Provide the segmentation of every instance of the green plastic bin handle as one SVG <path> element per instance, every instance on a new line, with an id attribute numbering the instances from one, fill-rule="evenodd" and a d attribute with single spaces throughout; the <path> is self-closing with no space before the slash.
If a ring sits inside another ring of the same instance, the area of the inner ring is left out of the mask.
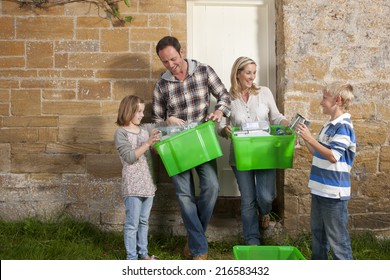
<path id="1" fill-rule="evenodd" d="M 275 147 L 277 148 L 281 146 L 281 141 L 279 140 L 275 140 L 274 144 L 274 148 Z"/>

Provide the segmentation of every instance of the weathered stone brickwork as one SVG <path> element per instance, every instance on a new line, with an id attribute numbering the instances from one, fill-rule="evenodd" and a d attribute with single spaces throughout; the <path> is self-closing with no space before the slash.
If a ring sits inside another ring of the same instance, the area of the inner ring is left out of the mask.
<path id="1" fill-rule="evenodd" d="M 155 44 L 163 35 L 173 35 L 186 44 L 186 0 L 157 1 L 149 0 L 132 0 L 130 8 L 120 4 L 121 14 L 134 16 L 133 22 L 122 27 L 115 26 L 95 7 L 85 3 L 73 3 L 42 10 L 21 9 L 16 0 L 2 0 L 0 4 L 0 219 L 18 219 L 28 216 L 50 218 L 66 212 L 106 228 L 121 228 L 125 215 L 120 193 L 120 176 L 121 166 L 113 144 L 117 109 L 120 101 L 127 93 L 141 96 L 147 103 L 145 120 L 149 122 L 153 86 L 163 68 L 154 50 Z M 352 171 L 353 195 L 350 205 L 350 228 L 356 230 L 369 229 L 383 235 L 390 233 L 390 192 L 388 186 L 390 166 L 389 131 L 389 105 L 390 75 L 389 51 L 390 39 L 390 7 L 387 0 L 330 0 L 276 0 L 276 46 L 279 107 L 290 117 L 298 112 L 311 119 L 313 131 L 317 132 L 325 119 L 319 107 L 321 96 L 318 92 L 325 82 L 340 80 L 351 82 L 356 90 L 357 99 L 351 111 L 357 135 L 358 149 L 355 166 Z M 284 171 L 279 189 L 282 223 L 288 232 L 295 233 L 309 229 L 310 197 L 307 186 L 311 157 L 304 147 L 297 145 L 293 169 Z M 151 230 L 185 234 L 172 185 L 160 161 L 156 155 L 155 171 L 159 176 L 159 184 L 150 222 Z M 231 236 L 241 232 L 237 200 L 218 201 L 220 208 L 209 229 L 209 234 L 216 238 Z"/>
<path id="2" fill-rule="evenodd" d="M 355 164 L 352 170 L 352 199 L 349 204 L 350 228 L 354 230 L 371 230 L 383 235 L 390 234 L 390 200 L 388 182 L 390 178 L 388 170 L 389 123 L 390 117 L 389 109 L 390 69 L 389 50 L 390 36 L 389 3 L 383 0 L 373 1 L 350 1 L 346 0 L 330 1 L 290 1 L 277 1 L 278 22 L 277 33 L 278 84 L 279 90 L 279 100 L 286 114 L 300 113 L 312 120 L 312 132 L 318 132 L 326 117 L 322 115 L 319 105 L 321 98 L 319 91 L 325 83 L 337 80 L 349 82 L 355 87 L 356 99 L 350 111 L 357 136 L 357 152 Z M 305 148 L 298 145 L 294 162 L 294 169 L 285 170 L 284 198 L 286 207 L 284 213 L 284 226 L 292 232 L 309 229 L 310 205 L 310 196 L 306 188 L 307 184 L 311 157 Z"/>
<path id="3" fill-rule="evenodd" d="M 114 26 L 102 11 L 88 3 L 74 3 L 43 9 L 20 8 L 17 0 L 1 1 L 0 10 L 0 219 L 18 219 L 30 216 L 38 216 L 42 218 L 51 218 L 65 212 L 104 227 L 121 228 L 124 218 L 124 210 L 120 192 L 120 179 L 121 164 L 113 144 L 113 134 L 116 128 L 115 121 L 119 103 L 125 95 L 134 94 L 141 96 L 147 102 L 146 122 L 151 120 L 151 105 L 153 85 L 163 68 L 154 51 L 156 42 L 164 35 L 174 35 L 185 43 L 186 31 L 185 1 L 130 1 L 130 8 L 120 3 L 120 10 L 123 16 L 130 15 L 134 17 L 133 22 L 122 27 Z M 184 234 L 173 188 L 165 171 L 156 165 L 156 173 L 161 173 L 159 189 L 151 221 L 151 227 Z M 156 161 L 161 165 L 156 154 Z"/>

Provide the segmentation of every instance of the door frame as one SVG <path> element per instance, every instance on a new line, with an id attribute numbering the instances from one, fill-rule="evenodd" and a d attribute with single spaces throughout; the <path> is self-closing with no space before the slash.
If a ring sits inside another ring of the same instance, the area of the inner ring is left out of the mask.
<path id="1" fill-rule="evenodd" d="M 225 5 L 232 6 L 262 6 L 266 8 L 268 25 L 267 34 L 268 40 L 267 49 L 268 47 L 267 57 L 262 57 L 261 63 L 266 66 L 267 79 L 263 85 L 270 88 L 276 100 L 276 43 L 275 45 L 276 37 L 276 11 L 275 0 L 206 0 L 187 0 L 187 46 L 186 51 L 187 57 L 193 58 L 193 37 L 194 37 L 192 25 L 194 20 L 193 15 L 193 10 L 196 5 L 203 5 L 208 4 L 216 6 L 221 6 Z"/>
<path id="2" fill-rule="evenodd" d="M 255 7 L 260 6 L 259 13 L 261 13 L 261 17 L 258 17 L 257 21 L 260 27 L 256 27 L 260 38 L 255 38 L 256 47 L 260 46 L 260 42 L 265 42 L 260 39 L 266 36 L 268 42 L 261 52 L 257 52 L 258 57 L 253 57 L 258 64 L 262 76 L 261 81 L 257 82 L 260 85 L 266 86 L 270 88 L 276 100 L 276 62 L 275 39 L 276 24 L 275 17 L 275 0 L 246 0 L 242 1 L 238 0 L 187 0 L 187 42 L 186 55 L 190 58 L 198 59 L 198 57 L 194 57 L 194 40 L 199 38 L 199 33 L 197 33 L 198 38 L 195 38 L 193 23 L 197 21 L 194 18 L 195 10 L 196 6 L 205 6 L 209 5 L 214 8 L 219 6 L 236 7 Z M 228 181 L 234 180 L 231 186 L 224 186 L 228 189 L 221 189 L 220 197 L 233 196 L 239 196 L 238 186 L 234 189 L 235 178 L 233 172 L 228 164 L 229 148 L 229 141 L 220 138 L 220 143 L 225 155 L 221 158 L 217 159 L 219 171 L 219 179 L 223 178 Z M 230 80 L 226 82 L 226 71 L 224 84 L 229 90 Z M 225 42 L 232 47 L 233 42 Z M 197 183 L 197 177 L 194 173 L 194 177 Z M 216 102 L 212 97 L 212 104 Z M 200 61 L 207 64 L 207 61 Z M 216 72 L 220 75 L 219 71 Z M 199 47 L 197 52 L 199 53 Z M 257 80 L 260 80 L 259 76 Z"/>

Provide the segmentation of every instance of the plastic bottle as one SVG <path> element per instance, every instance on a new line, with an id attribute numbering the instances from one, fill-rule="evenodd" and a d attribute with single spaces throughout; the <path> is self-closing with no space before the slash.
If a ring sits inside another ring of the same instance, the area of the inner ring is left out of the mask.
<path id="1" fill-rule="evenodd" d="M 160 127 L 156 128 L 161 132 L 161 140 L 164 140 L 168 138 L 185 130 L 187 130 L 195 127 L 200 124 L 198 123 L 200 122 L 189 122 L 191 123 L 187 123 L 183 126 L 172 126 Z"/>
<path id="2" fill-rule="evenodd" d="M 160 127 L 156 128 L 161 132 L 161 140 L 163 140 L 178 133 L 179 133 L 184 130 L 184 127 L 180 126 L 168 126 L 166 127 Z"/>
<path id="3" fill-rule="evenodd" d="M 286 134 L 284 130 L 279 127 L 277 127 L 275 131 L 275 135 L 285 135 Z"/>

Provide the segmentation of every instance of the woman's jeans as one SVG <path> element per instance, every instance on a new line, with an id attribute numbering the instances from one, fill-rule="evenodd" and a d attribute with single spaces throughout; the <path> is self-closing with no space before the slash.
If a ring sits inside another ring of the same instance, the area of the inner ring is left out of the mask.
<path id="1" fill-rule="evenodd" d="M 172 177 L 173 182 L 176 189 L 176 193 L 181 209 L 181 215 L 188 234 L 188 244 L 192 255 L 195 256 L 202 255 L 208 253 L 208 242 L 205 233 L 209 222 L 218 196 L 219 188 L 216 165 L 216 159 L 195 167 L 195 169 L 199 177 L 199 185 L 200 193 L 198 198 L 195 197 L 195 191 L 192 171 L 190 170 L 183 172 Z"/>
<path id="2" fill-rule="evenodd" d="M 272 205 L 273 201 L 276 197 L 276 188 L 275 183 L 276 179 L 276 169 L 271 169 L 257 170 L 241 171 L 237 170 L 236 166 L 231 166 L 235 175 L 241 195 L 241 214 L 244 239 L 247 244 L 260 245 L 260 236 L 258 216 L 258 207 L 259 207 L 262 215 L 268 214 L 272 209 Z"/>
<path id="3" fill-rule="evenodd" d="M 352 260 L 352 251 L 350 241 L 350 237 L 347 229 L 348 217 L 348 200 L 342 200 L 322 197 L 312 194 L 311 213 L 312 248 L 312 259 L 317 260 L 327 260 L 328 258 L 329 249 L 331 248 L 332 254 L 334 260 Z"/>
<path id="4" fill-rule="evenodd" d="M 148 256 L 148 223 L 151 210 L 153 202 L 153 197 L 145 197 L 129 196 L 125 197 L 124 201 L 126 212 L 126 218 L 124 226 L 124 241 L 128 260 L 136 260 Z"/>

